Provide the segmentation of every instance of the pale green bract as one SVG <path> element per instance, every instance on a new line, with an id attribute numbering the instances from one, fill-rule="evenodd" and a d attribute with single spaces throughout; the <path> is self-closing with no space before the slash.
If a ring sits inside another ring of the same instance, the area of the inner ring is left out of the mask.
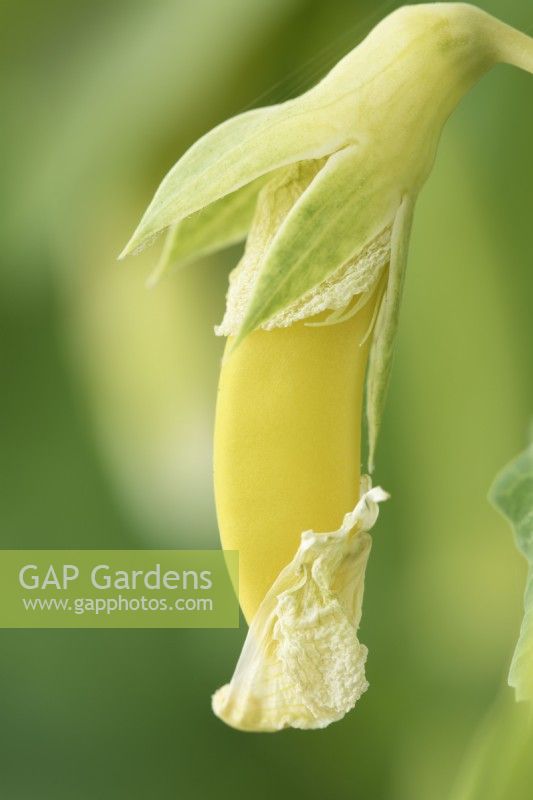
<path id="1" fill-rule="evenodd" d="M 489 495 L 492 502 L 511 524 L 514 530 L 517 546 L 528 562 L 529 568 L 525 596 L 525 613 L 509 674 L 509 685 L 515 689 L 517 701 L 533 701 L 533 442 L 525 451 L 503 469 L 495 481 Z"/>
<path id="2" fill-rule="evenodd" d="M 443 124 L 467 91 L 496 63 L 508 62 L 533 73 L 533 40 L 475 7 L 464 3 L 436 3 L 402 7 L 387 17 L 316 86 L 296 99 L 274 106 L 245 112 L 216 127 L 191 147 L 165 177 L 121 256 L 140 250 L 158 234 L 173 225 L 157 275 L 171 262 L 182 261 L 224 246 L 242 237 L 252 221 L 232 206 L 248 184 L 279 169 L 305 161 L 325 162 L 284 216 L 261 258 L 260 271 L 236 332 L 238 341 L 299 300 L 347 264 L 365 251 L 384 232 L 392 227 L 389 276 L 374 331 L 367 383 L 367 411 L 369 435 L 369 462 L 372 469 L 376 441 L 391 369 L 412 216 L 416 198 L 431 169 Z M 206 230 L 199 232 L 204 219 Z"/>

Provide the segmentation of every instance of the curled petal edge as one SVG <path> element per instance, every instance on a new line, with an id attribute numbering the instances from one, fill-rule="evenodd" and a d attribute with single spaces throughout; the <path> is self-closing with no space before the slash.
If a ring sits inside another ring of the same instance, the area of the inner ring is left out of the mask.
<path id="1" fill-rule="evenodd" d="M 346 515 L 339 530 L 327 533 L 304 532 L 293 560 L 283 569 L 265 597 L 252 622 L 232 679 L 212 696 L 213 712 L 228 725 L 243 731 L 276 731 L 289 727 L 304 729 L 323 728 L 344 716 L 354 705 L 368 687 L 365 675 L 367 649 L 357 638 L 363 599 L 365 570 L 371 546 L 370 530 L 378 517 L 378 504 L 389 497 L 381 487 L 371 488 L 370 477 L 364 476 L 361 483 L 361 497 L 355 509 Z"/>

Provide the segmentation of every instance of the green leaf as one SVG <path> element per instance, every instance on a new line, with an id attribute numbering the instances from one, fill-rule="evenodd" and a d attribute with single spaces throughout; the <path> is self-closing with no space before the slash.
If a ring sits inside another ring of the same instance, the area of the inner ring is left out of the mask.
<path id="1" fill-rule="evenodd" d="M 400 311 L 409 241 L 414 209 L 414 198 L 405 195 L 394 221 L 391 236 L 391 258 L 387 285 L 378 315 L 369 358 L 366 397 L 366 409 L 369 445 L 368 468 L 370 473 L 374 471 L 375 450 L 389 383 Z"/>
<path id="2" fill-rule="evenodd" d="M 320 86 L 310 92 L 298 98 L 279 105 L 248 111 L 223 123 L 205 135 L 188 150 L 165 177 L 132 237 L 121 254 L 121 258 L 142 248 L 161 231 L 247 184 L 266 173 L 299 160 L 320 158 L 340 148 L 346 139 L 343 113 L 336 121 L 331 97 L 326 97 Z"/>
<path id="3" fill-rule="evenodd" d="M 524 603 L 525 613 L 509 674 L 509 685 L 515 688 L 516 699 L 533 702 L 533 442 L 527 449 L 507 466 L 496 479 L 490 491 L 489 498 L 499 511 L 508 519 L 514 530 L 517 546 L 528 561 L 529 567 Z"/>
<path id="4" fill-rule="evenodd" d="M 238 335 L 237 342 L 318 284 L 360 251 L 374 238 L 390 224 L 397 210 L 400 198 L 396 190 L 390 185 L 388 173 L 382 169 L 376 156 L 354 144 L 333 155 L 296 202 L 282 223 L 266 254 L 247 314 Z"/>
<path id="5" fill-rule="evenodd" d="M 160 260 L 149 281 L 149 285 L 154 285 L 169 267 L 182 265 L 202 256 L 215 252 L 245 239 L 251 224 L 260 190 L 271 176 L 270 173 L 226 196 L 184 219 L 169 229 Z"/>

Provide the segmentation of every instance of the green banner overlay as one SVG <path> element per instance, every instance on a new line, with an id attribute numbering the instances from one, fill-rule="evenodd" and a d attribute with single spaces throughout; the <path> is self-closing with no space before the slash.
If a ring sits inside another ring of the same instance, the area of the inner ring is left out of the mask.
<path id="1" fill-rule="evenodd" d="M 233 551 L 200 550 L 0 550 L 0 628 L 231 628 L 239 626 L 238 587 L 238 553 Z"/>

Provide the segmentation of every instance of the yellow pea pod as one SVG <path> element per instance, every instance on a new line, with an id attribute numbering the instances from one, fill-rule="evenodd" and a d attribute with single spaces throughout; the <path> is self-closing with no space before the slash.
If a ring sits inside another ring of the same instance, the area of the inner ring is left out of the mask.
<path id="1" fill-rule="evenodd" d="M 312 327 L 300 322 L 286 328 L 254 332 L 232 351 L 233 339 L 229 339 L 221 371 L 217 403 L 214 445 L 214 475 L 217 512 L 223 549 L 239 550 L 239 597 L 246 620 L 250 622 L 263 598 L 283 567 L 292 559 L 299 545 L 302 531 L 310 529 L 327 531 L 338 528 L 345 513 L 355 506 L 359 496 L 362 395 L 368 351 L 367 342 L 361 344 L 369 328 L 374 304 L 369 301 L 354 317 L 338 324 Z"/>

